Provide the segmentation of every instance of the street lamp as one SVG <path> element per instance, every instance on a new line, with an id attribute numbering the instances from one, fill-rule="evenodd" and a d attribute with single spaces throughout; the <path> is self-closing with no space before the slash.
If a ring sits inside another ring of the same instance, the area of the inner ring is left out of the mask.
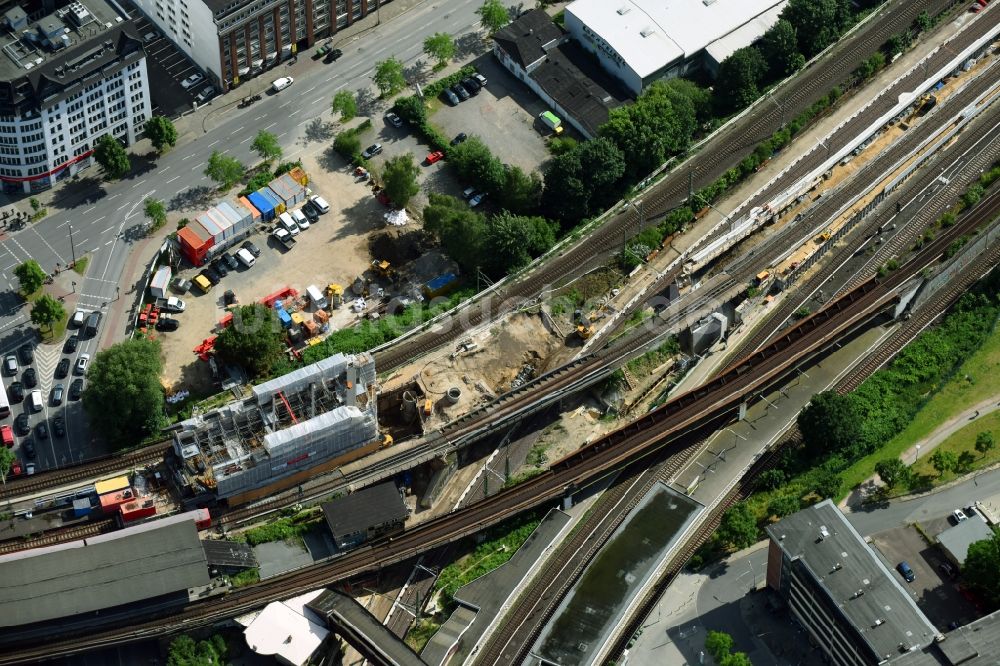
<path id="1" fill-rule="evenodd" d="M 72 266 L 75 267 L 76 262 L 75 253 L 75 245 L 73 237 L 73 231 L 71 225 L 67 225 L 68 227 L 69 235 L 71 243 L 72 262 Z"/>
<path id="2" fill-rule="evenodd" d="M 72 283 L 71 281 L 72 287 L 72 293 L 76 293 L 76 288 L 77 284 L 74 280 Z"/>
<path id="3" fill-rule="evenodd" d="M 921 446 L 918 443 L 915 448 L 915 452 L 914 463 L 915 464 L 919 458 L 919 455 Z"/>

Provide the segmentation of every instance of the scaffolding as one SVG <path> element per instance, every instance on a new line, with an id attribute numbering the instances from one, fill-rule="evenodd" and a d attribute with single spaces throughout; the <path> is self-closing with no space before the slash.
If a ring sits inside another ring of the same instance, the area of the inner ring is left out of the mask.
<path id="1" fill-rule="evenodd" d="M 183 422 L 174 435 L 174 450 L 183 462 L 182 469 L 184 480 L 196 493 L 208 490 L 223 498 L 265 485 L 296 470 L 316 465 L 374 441 L 378 437 L 374 361 L 368 353 L 351 356 L 339 354 L 255 387 L 251 398 L 229 404 Z"/>

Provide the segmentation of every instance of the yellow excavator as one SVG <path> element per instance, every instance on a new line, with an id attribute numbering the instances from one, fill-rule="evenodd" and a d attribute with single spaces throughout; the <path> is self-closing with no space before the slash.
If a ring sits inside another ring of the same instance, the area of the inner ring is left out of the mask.
<path id="1" fill-rule="evenodd" d="M 927 114 L 937 103 L 937 98 L 933 94 L 927 93 L 920 97 L 910 115 L 906 119 L 901 122 L 901 128 L 905 130 L 909 128 L 910 124 L 917 118 Z"/>
<path id="2" fill-rule="evenodd" d="M 594 334 L 594 327 L 590 320 L 584 316 L 582 310 L 577 310 L 574 314 L 574 319 L 576 326 L 576 333 L 581 340 L 587 340 Z"/>

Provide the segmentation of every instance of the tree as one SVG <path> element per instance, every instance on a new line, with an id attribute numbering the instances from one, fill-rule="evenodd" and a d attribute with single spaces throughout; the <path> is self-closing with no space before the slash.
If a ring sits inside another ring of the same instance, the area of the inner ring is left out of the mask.
<path id="1" fill-rule="evenodd" d="M 941 477 L 945 472 L 955 470 L 958 465 L 958 458 L 954 452 L 936 449 L 930 458 L 930 463 Z"/>
<path id="2" fill-rule="evenodd" d="M 813 490 L 816 494 L 825 499 L 833 497 L 839 493 L 841 484 L 841 478 L 839 474 L 834 471 L 827 469 L 822 469 L 818 471 L 814 480 Z"/>
<path id="3" fill-rule="evenodd" d="M 7 479 L 11 471 L 14 462 L 16 458 L 12 450 L 4 446 L 0 447 L 0 480 L 5 485 Z"/>
<path id="4" fill-rule="evenodd" d="M 224 663 L 228 648 L 224 638 L 219 634 L 214 634 L 207 640 L 203 640 L 196 643 L 191 637 L 185 634 L 175 638 L 169 646 L 167 666 L 220 666 Z"/>
<path id="5" fill-rule="evenodd" d="M 807 57 L 811 57 L 836 41 L 850 21 L 851 15 L 848 0 L 790 0 L 782 11 L 780 18 L 788 21 L 795 29 L 798 41 L 798 51 Z"/>
<path id="6" fill-rule="evenodd" d="M 956 472 L 965 473 L 971 470 L 975 462 L 975 454 L 971 451 L 967 450 L 962 452 L 957 456 L 956 467 Z"/>
<path id="7" fill-rule="evenodd" d="M 361 149 L 361 143 L 360 139 L 356 133 L 352 131 L 344 131 L 337 134 L 335 138 L 333 146 L 335 151 L 347 160 L 353 160 L 360 155 Z"/>
<path id="8" fill-rule="evenodd" d="M 875 471 L 889 489 L 892 489 L 901 483 L 905 484 L 911 478 L 911 470 L 898 458 L 889 458 L 878 462 L 875 466 Z"/>
<path id="9" fill-rule="evenodd" d="M 495 196 L 500 193 L 506 180 L 506 174 L 502 163 L 478 137 L 472 136 L 462 143 L 452 148 L 449 152 L 449 160 L 462 177 L 490 195 Z"/>
<path id="10" fill-rule="evenodd" d="M 626 171 L 626 156 L 614 140 L 604 135 L 580 145 L 574 150 L 556 157 L 545 171 L 545 188 L 543 192 L 543 205 L 551 216 L 573 223 L 613 203 L 621 192 L 620 185 Z"/>
<path id="11" fill-rule="evenodd" d="M 251 144 L 251 148 L 267 163 L 280 159 L 283 152 L 277 136 L 270 132 L 263 130 L 259 130 Z"/>
<path id="12" fill-rule="evenodd" d="M 215 349 L 225 362 L 245 367 L 255 378 L 265 377 L 282 357 L 284 350 L 280 325 L 274 310 L 258 303 L 240 307 L 233 311 L 233 322 L 216 338 Z"/>
<path id="13" fill-rule="evenodd" d="M 35 259 L 30 259 L 15 267 L 14 272 L 19 281 L 22 294 L 27 295 L 34 293 L 41 288 L 48 276 Z"/>
<path id="14" fill-rule="evenodd" d="M 375 66 L 375 70 L 372 76 L 373 81 L 383 97 L 391 96 L 405 87 L 406 83 L 403 63 L 394 57 L 390 57 L 389 59 L 377 62 Z"/>
<path id="15" fill-rule="evenodd" d="M 341 90 L 334 95 L 332 102 L 332 111 L 336 113 L 340 112 L 341 122 L 347 122 L 354 118 L 357 114 L 357 105 L 355 95 L 349 91 Z"/>
<path id="16" fill-rule="evenodd" d="M 66 315 L 64 306 L 57 300 L 47 294 L 43 294 L 32 304 L 31 315 L 31 321 L 38 326 L 51 329 L 53 324 L 57 322 Z"/>
<path id="17" fill-rule="evenodd" d="M 799 497 L 792 495 L 784 495 L 774 498 L 768 505 L 768 511 L 769 515 L 776 516 L 780 518 L 796 512 L 801 508 L 801 501 Z"/>
<path id="18" fill-rule="evenodd" d="M 420 98 L 414 95 L 398 98 L 395 102 L 393 108 L 396 113 L 404 120 L 416 126 L 420 126 L 426 121 L 427 111 L 425 104 Z"/>
<path id="19" fill-rule="evenodd" d="M 796 71 L 798 42 L 794 26 L 786 20 L 782 19 L 766 31 L 760 43 L 760 50 L 767 64 L 769 76 L 774 79 L 782 78 Z"/>
<path id="20" fill-rule="evenodd" d="M 244 177 L 245 171 L 244 165 L 234 158 L 228 156 L 216 150 L 211 154 L 206 168 L 204 174 L 219 184 L 222 189 L 228 189 Z"/>
<path id="21" fill-rule="evenodd" d="M 430 193 L 428 205 L 424 208 L 424 228 L 438 238 L 448 255 L 460 265 L 466 273 L 474 274 L 477 268 L 484 265 L 484 243 L 487 233 L 487 224 L 484 216 L 472 210 L 462 201 L 450 196 Z"/>
<path id="22" fill-rule="evenodd" d="M 962 567 L 962 574 L 964 582 L 972 587 L 984 597 L 993 608 L 1000 606 L 1000 578 L 997 574 L 1000 569 L 1000 531 L 994 529 L 992 538 L 975 542 L 969 545 L 965 562 Z"/>
<path id="23" fill-rule="evenodd" d="M 987 453 L 995 447 L 995 441 L 991 431 L 983 431 L 979 433 L 978 432 L 975 443 L 975 450 L 985 457 Z"/>
<path id="24" fill-rule="evenodd" d="M 761 473 L 758 479 L 758 484 L 763 488 L 767 490 L 775 490 L 783 485 L 787 479 L 784 471 L 780 469 L 768 469 Z"/>
<path id="25" fill-rule="evenodd" d="M 480 17 L 482 27 L 491 35 L 507 25 L 510 21 L 509 13 L 500 0 L 484 0 L 483 5 L 475 11 Z"/>
<path id="26" fill-rule="evenodd" d="M 98 352 L 89 367 L 87 387 L 83 395 L 83 404 L 92 424 L 108 441 L 115 450 L 137 445 L 150 435 L 156 434 L 165 423 L 163 387 L 160 382 L 162 367 L 160 342 L 142 338 L 135 338 L 118 343 L 103 351 Z"/>
<path id="27" fill-rule="evenodd" d="M 736 652 L 724 657 L 719 666 L 752 666 L 752 663 L 746 653 L 742 652 Z"/>
<path id="28" fill-rule="evenodd" d="M 540 203 L 542 192 L 542 182 L 539 176 L 534 172 L 527 174 L 518 166 L 513 166 L 506 170 L 505 179 L 498 197 L 499 205 L 510 212 L 518 214 L 525 214 L 536 210 Z"/>
<path id="29" fill-rule="evenodd" d="M 826 391 L 813 396 L 806 408 L 799 414 L 797 422 L 806 444 L 813 456 L 817 456 L 822 453 L 845 451 L 856 445 L 862 436 L 862 419 L 855 402 L 848 396 L 842 396 L 832 391 Z"/>
<path id="30" fill-rule="evenodd" d="M 164 202 L 160 200 L 152 198 L 147 198 L 144 202 L 144 212 L 147 218 L 151 220 L 153 224 L 153 228 L 157 229 L 163 226 L 166 222 L 167 217 L 166 212 L 166 208 Z"/>
<path id="31" fill-rule="evenodd" d="M 486 269 L 493 274 L 499 276 L 527 265 L 533 258 L 542 254 L 554 245 L 556 240 L 555 229 L 547 220 L 541 217 L 528 217 L 515 215 L 507 211 L 502 211 L 489 221 L 485 245 L 489 253 L 486 262 Z"/>
<path id="32" fill-rule="evenodd" d="M 745 108 L 760 96 L 759 84 L 767 70 L 767 65 L 760 51 L 754 47 L 745 47 L 735 51 L 720 64 L 714 92 L 714 103 L 719 113 L 726 113 Z"/>
<path id="33" fill-rule="evenodd" d="M 178 136 L 177 130 L 171 120 L 163 116 L 155 115 L 146 121 L 144 128 L 146 136 L 148 137 L 156 150 L 161 153 L 168 148 L 173 147 L 176 143 Z"/>
<path id="34" fill-rule="evenodd" d="M 386 161 L 384 167 L 382 176 L 386 194 L 397 208 L 404 208 L 411 198 L 419 192 L 419 186 L 417 182 L 417 176 L 419 172 L 419 168 L 414 162 L 413 154 L 398 155 Z"/>
<path id="35" fill-rule="evenodd" d="M 439 32 L 428 37 L 424 40 L 423 47 L 424 52 L 429 56 L 437 60 L 440 67 L 442 67 L 454 56 L 456 49 L 454 41 L 448 33 Z"/>
<path id="36" fill-rule="evenodd" d="M 927 11 L 922 11 L 915 20 L 915 24 L 920 32 L 926 32 L 933 27 L 933 21 Z"/>
<path id="37" fill-rule="evenodd" d="M 758 537 L 758 529 L 754 515 L 746 503 L 738 503 L 724 513 L 718 533 L 723 542 L 727 543 L 738 549 L 746 548 L 755 543 Z"/>
<path id="38" fill-rule="evenodd" d="M 717 662 L 721 662 L 724 658 L 730 654 L 734 643 L 732 636 L 724 632 L 710 630 L 707 632 L 705 640 L 705 649 Z"/>
<path id="39" fill-rule="evenodd" d="M 128 155 L 120 142 L 110 134 L 105 134 L 100 137 L 95 144 L 94 155 L 95 160 L 103 169 L 107 178 L 113 180 L 122 179 L 131 169 L 131 164 Z"/>

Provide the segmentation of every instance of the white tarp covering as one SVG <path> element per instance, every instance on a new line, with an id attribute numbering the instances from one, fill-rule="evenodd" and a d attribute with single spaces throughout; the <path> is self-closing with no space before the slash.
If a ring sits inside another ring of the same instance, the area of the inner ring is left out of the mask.
<path id="1" fill-rule="evenodd" d="M 403 226 L 407 224 L 409 220 L 407 213 L 403 208 L 398 210 L 393 210 L 385 213 L 384 216 L 386 223 L 392 226 Z"/>

